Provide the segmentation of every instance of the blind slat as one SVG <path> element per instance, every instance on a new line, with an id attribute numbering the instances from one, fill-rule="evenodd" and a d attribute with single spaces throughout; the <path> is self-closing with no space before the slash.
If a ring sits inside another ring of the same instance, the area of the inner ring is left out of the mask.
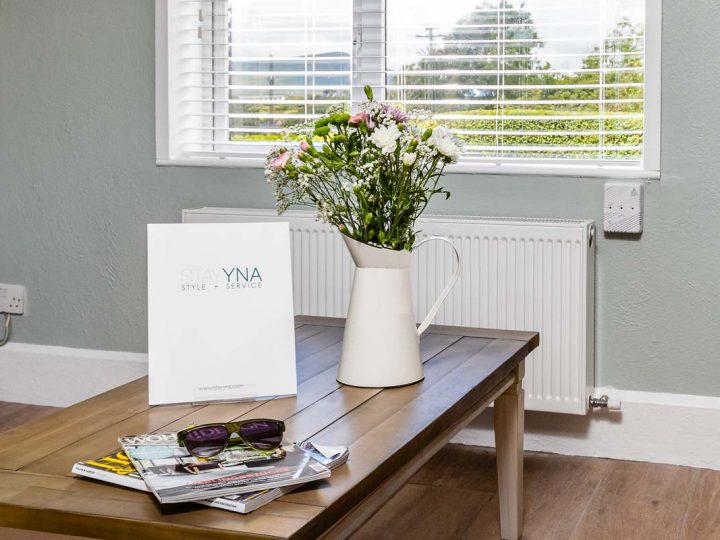
<path id="1" fill-rule="evenodd" d="M 501 148 L 494 146 L 467 145 L 466 152 L 470 153 L 483 151 L 488 152 L 502 151 L 515 152 L 521 151 L 534 152 L 561 153 L 576 152 L 597 152 L 601 149 L 597 146 L 548 146 L 532 145 L 514 146 L 506 145 Z M 268 145 L 268 142 L 245 141 L 227 141 L 218 144 L 221 146 L 234 147 L 245 147 L 254 145 L 264 148 Z M 622 151 L 633 150 L 638 150 L 642 148 L 641 146 L 604 146 L 603 149 L 609 151 L 618 150 Z M 217 144 L 210 141 L 206 140 L 186 141 L 187 145 L 201 146 Z"/>
<path id="2" fill-rule="evenodd" d="M 530 131 L 498 130 L 472 130 L 454 129 L 453 132 L 457 134 L 463 134 L 483 136 L 538 136 L 547 137 L 551 136 L 576 137 L 600 136 L 598 131 L 582 131 L 578 132 L 566 131 Z M 189 130 L 212 131 L 236 133 L 283 133 L 283 128 L 242 127 L 223 128 L 221 127 L 188 127 Z M 633 134 L 638 135 L 644 133 L 640 130 L 605 130 L 604 135 L 626 135 Z"/>
<path id="3" fill-rule="evenodd" d="M 384 88 L 395 90 L 443 90 L 447 91 L 456 90 L 474 90 L 479 91 L 483 90 L 494 91 L 502 90 L 506 91 L 527 90 L 598 89 L 643 88 L 643 83 L 612 83 L 608 84 L 539 85 L 525 84 L 490 85 L 452 84 L 442 84 L 426 85 L 416 84 L 412 85 L 394 84 L 386 84 Z M 236 85 L 224 85 L 220 84 L 196 85 L 190 84 L 182 85 L 181 88 L 219 89 L 238 90 L 272 90 L 276 91 L 287 90 L 295 90 L 305 88 L 313 88 L 317 85 L 311 80 L 304 84 L 288 85 Z M 323 90 L 342 90 L 351 87 L 362 88 L 366 85 L 332 85 L 322 84 Z M 323 78 L 322 72 L 315 72 L 312 77 Z"/>
<path id="4" fill-rule="evenodd" d="M 440 76 L 461 75 L 496 75 L 500 74 L 511 75 L 545 75 L 583 73 L 603 73 L 607 74 L 618 73 L 640 73 L 644 72 L 644 67 L 622 67 L 620 68 L 585 68 L 574 70 L 570 69 L 540 70 L 507 69 L 503 70 L 474 70 L 452 69 L 424 70 L 415 70 L 387 69 L 379 71 L 373 70 L 355 70 L 353 74 L 376 73 L 384 73 L 390 75 L 436 75 Z M 345 75 L 348 71 L 312 70 L 261 71 L 214 70 L 186 70 L 184 74 L 226 75 L 231 76 L 248 76 L 324 75 Z"/>

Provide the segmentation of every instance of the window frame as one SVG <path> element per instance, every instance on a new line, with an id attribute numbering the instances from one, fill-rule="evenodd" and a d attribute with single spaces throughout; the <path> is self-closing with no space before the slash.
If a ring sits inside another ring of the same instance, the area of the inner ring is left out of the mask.
<path id="1" fill-rule="evenodd" d="M 515 162 L 507 161 L 462 162 L 445 167 L 447 173 L 523 176 L 547 176 L 657 180 L 660 176 L 661 116 L 661 58 L 662 0 L 645 0 L 645 56 L 643 140 L 643 157 L 642 166 L 584 164 L 577 161 L 564 163 Z M 155 0 L 155 84 L 156 166 L 177 166 L 231 168 L 264 168 L 264 159 L 256 157 L 240 158 L 207 157 L 181 158 L 169 157 L 174 153 L 169 135 L 174 122 L 173 99 L 169 82 L 173 74 L 173 65 L 169 62 L 170 38 L 169 3 L 176 0 Z M 353 34 L 354 48 L 361 39 L 363 28 L 361 23 L 364 2 L 382 4 L 382 9 L 370 17 L 373 25 L 385 27 L 385 0 L 353 0 Z M 354 54 L 351 77 L 354 85 L 352 97 L 353 103 L 361 98 L 361 82 L 356 63 L 361 55 Z M 377 98 L 384 99 L 384 87 Z M 379 64 L 377 68 L 379 72 L 384 72 L 383 65 Z"/>

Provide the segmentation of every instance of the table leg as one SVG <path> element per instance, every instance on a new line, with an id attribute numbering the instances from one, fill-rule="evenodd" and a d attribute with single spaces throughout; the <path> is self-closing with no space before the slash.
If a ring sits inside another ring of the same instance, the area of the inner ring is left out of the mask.
<path id="1" fill-rule="evenodd" d="M 518 369 L 516 382 L 505 391 L 494 403 L 494 423 L 497 463 L 500 510 L 501 538 L 507 540 L 518 540 L 522 534 L 523 506 L 523 447 L 524 425 L 524 395 L 522 387 L 523 364 Z"/>

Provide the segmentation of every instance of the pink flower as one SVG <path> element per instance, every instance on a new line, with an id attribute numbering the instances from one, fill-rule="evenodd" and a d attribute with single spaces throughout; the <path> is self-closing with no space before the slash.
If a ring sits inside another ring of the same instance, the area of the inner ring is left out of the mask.
<path id="1" fill-rule="evenodd" d="M 300 150 L 300 151 L 304 152 L 308 150 L 310 147 L 310 146 L 306 141 L 302 141 L 299 146 Z"/>
<path id="2" fill-rule="evenodd" d="M 359 112 L 349 118 L 348 123 L 353 124 L 358 124 L 362 122 L 367 122 L 369 117 L 367 113 L 365 112 Z"/>
<path id="3" fill-rule="evenodd" d="M 271 166 L 274 170 L 279 171 L 283 169 L 287 164 L 291 156 L 290 152 L 287 151 L 274 158 L 272 162 L 271 161 Z"/>

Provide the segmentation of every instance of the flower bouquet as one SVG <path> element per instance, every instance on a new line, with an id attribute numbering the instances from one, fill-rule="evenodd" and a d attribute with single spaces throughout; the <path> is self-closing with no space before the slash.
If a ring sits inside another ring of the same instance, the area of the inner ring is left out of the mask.
<path id="1" fill-rule="evenodd" d="M 280 215 L 292 205 L 309 205 L 316 209 L 320 220 L 337 226 L 356 266 L 344 334 L 342 353 L 337 378 L 340 383 L 363 387 L 390 387 L 414 383 L 424 378 L 418 337 L 430 323 L 460 274 L 459 253 L 447 239 L 436 237 L 416 242 L 415 222 L 435 194 L 450 194 L 437 184 L 446 165 L 457 160 L 461 150 L 460 142 L 446 127 L 435 125 L 425 113 L 406 113 L 387 104 L 374 101 L 371 88 L 365 87 L 368 100 L 355 115 L 340 109 L 332 109 L 305 130 L 295 130 L 300 144 L 275 147 L 267 157 L 266 177 L 275 187 L 278 211 Z M 455 273 L 418 328 L 412 303 L 410 270 L 412 249 L 430 240 L 440 240 L 450 244 L 455 254 L 456 264 Z"/>
<path id="2" fill-rule="evenodd" d="M 346 236 L 368 245 L 396 250 L 410 250 L 415 242 L 415 222 L 435 194 L 451 195 L 437 184 L 446 165 L 457 161 L 461 151 L 461 142 L 445 127 L 434 123 L 429 114 L 421 111 L 406 113 L 388 104 L 375 101 L 370 86 L 365 86 L 367 100 L 354 115 L 340 108 L 332 108 L 312 124 L 296 129 L 292 135 L 299 144 L 287 144 L 272 149 L 267 157 L 265 172 L 267 180 L 274 185 L 279 215 L 293 205 L 311 206 L 317 210 L 318 219 L 336 226 Z"/>

